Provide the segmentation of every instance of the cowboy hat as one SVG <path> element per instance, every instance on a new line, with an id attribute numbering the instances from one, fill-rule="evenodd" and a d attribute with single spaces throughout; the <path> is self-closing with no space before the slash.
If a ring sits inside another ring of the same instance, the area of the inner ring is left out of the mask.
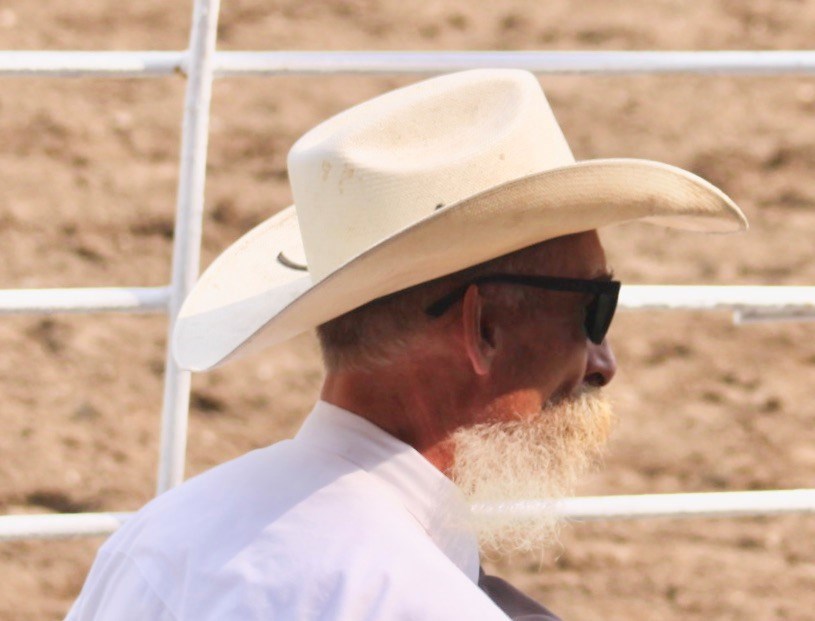
<path id="1" fill-rule="evenodd" d="M 471 70 L 426 80 L 366 101 L 318 125 L 298 140 L 289 153 L 288 168 L 295 205 L 282 210 L 244 235 L 210 265 L 184 302 L 174 326 L 174 352 L 180 367 L 200 371 L 283 341 L 375 299 L 549 239 L 625 221 L 644 220 L 666 226 L 700 231 L 729 232 L 746 229 L 746 220 L 736 205 L 719 189 L 691 173 L 663 163 L 634 159 L 601 159 L 576 162 L 535 77 L 524 70 Z"/>

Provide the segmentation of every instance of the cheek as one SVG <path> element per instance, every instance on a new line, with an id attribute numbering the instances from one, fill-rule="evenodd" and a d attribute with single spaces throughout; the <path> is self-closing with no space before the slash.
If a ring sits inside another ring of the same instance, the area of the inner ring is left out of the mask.
<path id="1" fill-rule="evenodd" d="M 585 374 L 588 350 L 582 328 L 576 331 L 569 326 L 562 325 L 547 331 L 539 329 L 535 332 L 531 330 L 519 334 L 502 364 L 500 385 L 504 387 L 503 394 L 516 392 L 521 396 L 533 391 L 537 400 L 543 403 L 553 398 L 573 393 L 582 382 Z M 527 395 L 519 398 L 529 404 L 533 399 Z"/>
<path id="2" fill-rule="evenodd" d="M 586 372 L 588 356 L 588 350 L 582 328 L 577 332 L 570 330 L 553 335 L 547 342 L 549 346 L 537 352 L 535 359 L 529 366 L 530 376 L 539 390 L 543 402 L 573 394 L 582 383 Z"/>
<path id="3" fill-rule="evenodd" d="M 587 352 L 584 337 L 580 342 L 569 347 L 551 340 L 548 347 L 519 347 L 517 351 L 518 355 L 504 361 L 499 375 L 494 378 L 493 386 L 494 392 L 484 412 L 483 419 L 477 422 L 491 422 L 523 419 L 538 415 L 548 402 L 572 395 L 581 385 L 585 375 Z"/>
<path id="4" fill-rule="evenodd" d="M 587 362 L 587 349 L 585 345 L 579 350 L 575 350 L 569 358 L 568 361 L 564 361 L 563 370 L 560 384 L 553 390 L 550 399 L 571 396 L 581 387 L 586 376 Z"/>

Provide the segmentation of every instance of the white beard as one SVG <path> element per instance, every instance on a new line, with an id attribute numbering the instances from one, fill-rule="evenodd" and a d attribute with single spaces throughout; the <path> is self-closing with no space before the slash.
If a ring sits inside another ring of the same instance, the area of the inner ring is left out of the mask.
<path id="1" fill-rule="evenodd" d="M 474 508 L 470 526 L 478 536 L 482 550 L 486 553 L 506 554 L 543 549 L 556 541 L 560 522 L 554 508 L 554 501 L 572 494 L 576 482 L 597 463 L 615 420 L 610 405 L 598 389 L 590 389 L 577 396 L 547 406 L 537 413 L 519 413 L 516 420 L 483 424 L 461 429 L 454 434 L 455 454 L 451 477 Z M 508 510 L 513 503 L 541 499 L 540 510 L 524 512 Z"/>

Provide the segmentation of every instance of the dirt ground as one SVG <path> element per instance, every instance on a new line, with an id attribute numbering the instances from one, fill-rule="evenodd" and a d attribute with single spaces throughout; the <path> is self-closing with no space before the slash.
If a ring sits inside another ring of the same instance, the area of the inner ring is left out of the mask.
<path id="1" fill-rule="evenodd" d="M 815 81 L 800 77 L 544 77 L 543 84 L 578 159 L 637 155 L 686 167 L 723 186 L 745 210 L 753 227 L 747 236 L 703 237 L 634 225 L 606 230 L 604 238 L 615 271 L 626 283 L 805 284 L 814 282 L 815 187 L 810 181 L 815 162 Z M 179 76 L 148 80 L 0 79 L 0 287 L 162 285 L 168 281 L 184 83 Z M 734 326 L 725 313 L 621 313 L 611 333 L 621 369 L 610 391 L 622 419 L 603 469 L 580 491 L 595 494 L 812 488 L 815 468 L 815 342 L 812 322 Z M 7 514 L 137 509 L 154 492 L 166 327 L 164 316 L 57 316 L 0 318 L 0 512 Z M 802 0 L 630 1 L 401 2 L 394 0 L 224 0 L 219 35 L 220 49 L 805 49 L 812 46 L 815 2 Z M 493 567 L 568 620 L 814 619 L 815 610 L 815 520 L 810 515 L 756 519 L 662 520 L 576 524 L 565 529 L 560 546 L 537 557 L 495 562 Z M 411 79 L 386 77 L 223 78 L 214 85 L 203 265 L 248 228 L 289 203 L 284 155 L 297 136 L 329 114 Z M 309 335 L 255 358 L 195 378 L 189 437 L 188 473 L 192 474 L 293 433 L 315 398 L 321 375 L 315 340 Z M 187 41 L 191 2 L 7 0 L 0 7 L 0 49 L 183 49 Z M 0 543 L 0 620 L 43 621 L 62 618 L 80 588 L 101 538 L 65 541 Z"/>

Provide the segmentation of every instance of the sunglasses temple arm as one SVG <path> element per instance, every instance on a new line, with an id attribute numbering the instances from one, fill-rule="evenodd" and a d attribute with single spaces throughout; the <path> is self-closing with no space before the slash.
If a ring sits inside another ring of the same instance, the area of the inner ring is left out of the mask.
<path id="1" fill-rule="evenodd" d="M 436 318 L 442 315 L 461 297 L 465 294 L 470 284 L 458 288 L 454 290 L 425 308 L 425 312 L 429 315 Z"/>

